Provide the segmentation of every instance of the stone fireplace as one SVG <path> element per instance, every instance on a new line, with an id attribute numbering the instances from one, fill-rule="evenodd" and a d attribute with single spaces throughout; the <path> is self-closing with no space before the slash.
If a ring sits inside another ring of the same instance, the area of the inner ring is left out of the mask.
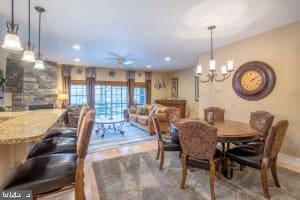
<path id="1" fill-rule="evenodd" d="M 33 107 L 48 108 L 56 104 L 57 96 L 57 79 L 58 71 L 57 64 L 53 62 L 45 62 L 45 70 L 37 70 L 33 68 L 34 64 L 21 61 L 20 59 L 7 58 L 6 73 L 5 92 L 9 92 L 12 93 L 12 111 L 21 111 L 28 110 Z"/>

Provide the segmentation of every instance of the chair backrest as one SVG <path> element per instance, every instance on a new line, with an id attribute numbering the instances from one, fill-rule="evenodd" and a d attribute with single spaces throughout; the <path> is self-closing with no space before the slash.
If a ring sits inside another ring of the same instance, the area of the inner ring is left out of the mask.
<path id="1" fill-rule="evenodd" d="M 274 118 L 275 117 L 268 112 L 264 111 L 254 111 L 256 112 L 251 112 L 250 117 L 250 123 L 249 121 L 250 126 L 254 128 L 262 133 L 261 137 L 262 141 L 265 141 L 272 125 Z"/>
<path id="2" fill-rule="evenodd" d="M 77 153 L 77 159 L 84 159 L 86 156 L 89 143 L 93 128 L 94 120 L 95 116 L 95 112 L 92 110 L 90 110 L 83 118 L 82 123 L 79 134 L 77 140 L 77 150 L 76 155 Z"/>
<path id="3" fill-rule="evenodd" d="M 79 120 L 78 118 L 77 133 L 77 137 L 79 134 L 80 130 L 84 116 L 90 111 L 90 107 L 88 106 L 83 106 L 80 111 Z"/>
<path id="4" fill-rule="evenodd" d="M 169 126 L 171 123 L 175 123 L 179 121 L 180 121 L 181 117 L 180 109 L 175 107 L 168 107 L 164 109 L 164 111 L 166 114 L 168 120 Z"/>
<path id="5" fill-rule="evenodd" d="M 183 122 L 181 123 L 177 123 L 178 129 L 179 138 L 183 153 L 186 155 L 194 157 L 199 159 L 203 159 L 212 160 L 216 149 L 217 139 L 217 128 L 214 127 L 207 124 L 208 123 L 192 120 L 190 121 Z"/>
<path id="6" fill-rule="evenodd" d="M 278 122 L 277 123 L 277 124 L 273 126 L 271 131 L 268 135 L 266 139 L 264 151 L 264 157 L 267 157 L 271 159 L 275 158 L 278 154 L 282 145 L 283 141 L 284 138 L 289 124 L 287 120 L 282 120 Z"/>
<path id="7" fill-rule="evenodd" d="M 207 120 L 207 114 L 210 112 L 212 112 L 214 116 L 214 121 L 224 122 L 224 120 L 225 110 L 221 108 L 217 107 L 207 107 L 209 108 L 205 108 L 204 111 L 204 118 L 206 122 Z"/>
<path id="8" fill-rule="evenodd" d="M 162 133 L 161 133 L 159 121 L 156 114 L 154 112 L 151 116 L 151 117 L 153 124 L 154 130 L 158 140 L 161 141 L 162 141 Z"/>

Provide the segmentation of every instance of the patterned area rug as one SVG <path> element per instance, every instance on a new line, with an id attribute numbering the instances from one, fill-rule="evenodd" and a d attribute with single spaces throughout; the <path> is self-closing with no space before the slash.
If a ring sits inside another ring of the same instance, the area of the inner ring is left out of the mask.
<path id="1" fill-rule="evenodd" d="M 125 123 L 123 129 L 124 127 L 124 135 L 122 135 L 118 132 L 111 130 L 107 131 L 105 134 L 104 138 L 101 138 L 101 133 L 97 133 L 96 131 L 97 127 L 94 127 L 94 129 L 91 138 L 88 152 L 91 153 L 99 151 L 101 151 L 114 148 L 118 148 L 124 146 L 133 145 L 142 142 L 156 139 L 156 137 L 152 136 L 147 132 L 143 130 L 136 127 L 130 125 L 130 123 Z"/>
<path id="2" fill-rule="evenodd" d="M 112 159 L 95 162 L 93 164 L 94 171 L 101 200 L 193 200 L 197 200 L 210 199 L 209 174 L 207 171 L 199 169 L 193 169 L 192 172 L 188 171 L 185 190 L 179 189 L 179 184 L 181 177 L 181 165 L 180 160 L 177 154 L 172 152 L 167 152 L 165 156 L 165 161 L 164 168 L 161 172 L 157 169 L 159 164 L 155 157 L 156 152 L 151 151 Z M 234 171 L 234 178 L 230 180 L 223 178 L 219 181 L 216 177 L 215 186 L 216 198 L 224 200 L 252 200 L 263 199 L 263 195 L 260 180 L 260 173 L 257 169 L 246 168 L 242 171 Z M 282 200 L 293 200 L 300 199 L 300 174 L 280 168 L 278 170 L 279 180 L 281 184 L 281 188 L 276 188 L 272 180 L 271 174 L 269 174 L 269 188 L 271 199 Z"/>

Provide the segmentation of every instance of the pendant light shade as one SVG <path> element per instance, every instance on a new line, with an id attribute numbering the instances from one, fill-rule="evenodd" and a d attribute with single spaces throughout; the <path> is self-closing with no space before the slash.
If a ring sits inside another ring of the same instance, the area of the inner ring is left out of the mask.
<path id="1" fill-rule="evenodd" d="M 44 63 L 43 60 L 35 60 L 35 63 L 34 68 L 37 69 L 45 69 Z"/>
<path id="2" fill-rule="evenodd" d="M 40 48 L 41 34 L 41 15 L 44 11 L 45 13 L 45 9 L 41 7 L 37 6 L 35 8 L 38 13 L 39 11 L 39 31 L 38 46 L 38 58 L 35 62 L 34 68 L 37 69 L 45 69 L 44 63 L 42 59 L 41 58 Z"/>
<path id="3" fill-rule="evenodd" d="M 11 9 L 12 9 L 11 18 L 11 22 L 6 22 L 7 30 L 6 34 L 5 35 L 4 42 L 2 46 L 2 48 L 9 50 L 18 51 L 22 51 L 23 49 L 21 45 L 20 39 L 18 35 L 18 28 L 19 28 L 18 24 L 15 24 L 14 21 L 14 0 L 10 1 L 12 2 Z"/>
<path id="4" fill-rule="evenodd" d="M 20 39 L 18 35 L 17 34 L 13 32 L 9 32 L 7 31 L 6 35 L 5 33 L 4 44 L 3 43 L 2 48 L 9 50 L 16 51 L 22 51 L 23 49 L 21 45 Z"/>
<path id="5" fill-rule="evenodd" d="M 31 31 L 30 30 L 31 22 L 30 24 L 31 20 L 31 0 L 28 0 L 28 40 L 26 44 L 25 43 L 25 47 L 24 49 L 22 61 L 31 62 L 35 62 L 35 55 L 33 50 L 34 46 L 32 43 L 31 45 L 30 38 L 31 40 L 30 35 Z"/>
<path id="6" fill-rule="evenodd" d="M 35 55 L 33 51 L 31 50 L 24 50 L 23 57 L 22 56 L 22 61 L 31 62 L 35 62 Z"/>

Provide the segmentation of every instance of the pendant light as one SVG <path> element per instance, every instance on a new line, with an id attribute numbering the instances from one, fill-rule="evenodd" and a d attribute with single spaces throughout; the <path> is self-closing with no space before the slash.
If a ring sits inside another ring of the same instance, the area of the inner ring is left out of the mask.
<path id="1" fill-rule="evenodd" d="M 9 50 L 17 51 L 21 51 L 23 50 L 21 44 L 20 39 L 18 35 L 18 33 L 19 25 L 14 23 L 14 0 L 10 1 L 12 2 L 11 9 L 12 9 L 11 16 L 11 22 L 6 22 L 7 30 L 6 34 L 5 35 L 4 42 L 2 46 L 2 48 Z"/>
<path id="2" fill-rule="evenodd" d="M 37 6 L 35 8 L 38 13 L 39 11 L 39 31 L 38 35 L 39 33 L 38 44 L 38 58 L 35 62 L 34 68 L 37 69 L 45 69 L 44 63 L 42 59 L 41 61 L 40 45 L 41 31 L 41 15 L 44 11 L 45 13 L 45 9 L 41 7 Z"/>
<path id="3" fill-rule="evenodd" d="M 33 50 L 34 46 L 33 43 L 32 45 L 30 41 L 31 37 L 30 39 L 31 33 L 30 29 L 31 27 L 31 0 L 28 0 L 28 41 L 25 45 L 25 49 L 24 51 L 22 60 L 24 61 L 31 62 L 35 62 L 35 55 Z"/>

